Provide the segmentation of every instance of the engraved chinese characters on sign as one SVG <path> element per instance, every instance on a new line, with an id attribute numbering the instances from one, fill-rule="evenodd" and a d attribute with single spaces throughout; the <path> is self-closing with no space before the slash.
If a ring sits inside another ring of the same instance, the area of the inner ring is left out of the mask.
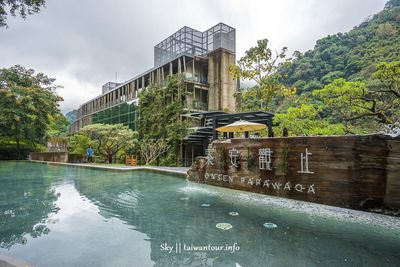
<path id="1" fill-rule="evenodd" d="M 214 158 L 213 156 L 215 152 L 215 148 L 214 150 L 210 145 L 207 150 L 206 148 L 206 156 L 207 158 L 206 165 L 214 165 L 215 161 L 214 162 Z"/>
<path id="2" fill-rule="evenodd" d="M 259 169 L 262 170 L 272 170 L 271 168 L 271 164 L 272 160 L 271 159 L 271 154 L 273 153 L 270 148 L 263 148 L 259 149 Z"/>
<path id="3" fill-rule="evenodd" d="M 239 151 L 234 148 L 233 148 L 229 150 L 229 155 L 232 166 L 236 167 L 236 168 L 238 167 L 237 162 L 238 159 L 240 155 Z"/>
<path id="4" fill-rule="evenodd" d="M 307 147 L 305 153 L 301 153 L 301 170 L 297 172 L 299 173 L 312 174 L 315 172 L 311 172 L 309 169 L 309 160 L 308 156 L 312 155 L 312 153 L 308 152 L 308 148 Z"/>

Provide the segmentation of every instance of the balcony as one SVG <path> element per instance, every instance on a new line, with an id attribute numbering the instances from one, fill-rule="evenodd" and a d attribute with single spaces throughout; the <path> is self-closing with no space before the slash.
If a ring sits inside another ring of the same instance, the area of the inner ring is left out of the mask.
<path id="1" fill-rule="evenodd" d="M 196 75 L 193 77 L 192 73 L 186 72 L 184 76 L 185 81 L 199 83 L 204 84 L 208 84 L 208 78 L 203 76 L 199 77 L 200 76 Z"/>
<path id="2" fill-rule="evenodd" d="M 193 101 L 186 101 L 185 100 L 184 107 L 189 110 L 200 111 L 207 111 L 208 109 L 208 104 L 204 102 L 202 102 L 195 100 L 191 100 Z"/>

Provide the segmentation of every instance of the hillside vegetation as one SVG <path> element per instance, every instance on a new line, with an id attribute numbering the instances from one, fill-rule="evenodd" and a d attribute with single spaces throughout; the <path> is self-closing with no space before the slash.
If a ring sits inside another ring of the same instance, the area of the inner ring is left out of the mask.
<path id="1" fill-rule="evenodd" d="M 392 0 L 386 4 L 384 10 L 373 16 L 368 18 L 362 23 L 346 33 L 340 33 L 323 38 L 317 41 L 314 49 L 303 54 L 297 53 L 297 58 L 289 68 L 285 70 L 287 77 L 284 81 L 287 85 L 298 88 L 298 93 L 320 89 L 329 84 L 338 78 L 344 78 L 351 81 L 364 81 L 371 80 L 373 74 L 376 70 L 376 65 L 381 62 L 386 62 L 399 61 L 400 57 L 400 0 Z"/>
<path id="2" fill-rule="evenodd" d="M 275 134 L 280 135 L 286 134 L 299 136 L 314 135 L 332 135 L 376 133 L 389 128 L 400 127 L 400 0 L 392 0 L 387 2 L 384 9 L 377 14 L 367 19 L 358 26 L 346 33 L 340 33 L 320 39 L 316 43 L 314 49 L 305 53 L 295 52 L 292 58 L 288 57 L 286 47 L 274 54 L 268 46 L 268 39 L 258 41 L 257 46 L 250 48 L 238 62 L 236 66 L 231 67 L 231 73 L 237 78 L 244 80 L 252 80 L 257 84 L 250 88 L 241 88 L 235 96 L 237 100 L 239 110 L 243 111 L 262 110 L 275 112 Z"/>

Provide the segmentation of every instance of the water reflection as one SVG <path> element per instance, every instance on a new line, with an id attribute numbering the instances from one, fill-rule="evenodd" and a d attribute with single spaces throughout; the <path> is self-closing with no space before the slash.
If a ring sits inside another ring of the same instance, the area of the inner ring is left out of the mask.
<path id="1" fill-rule="evenodd" d="M 399 261 L 396 245 L 400 244 L 398 238 L 387 242 L 376 240 L 379 236 L 368 235 L 368 228 L 358 230 L 359 225 L 350 225 L 346 228 L 342 229 L 335 223 L 321 221 L 315 222 L 315 218 L 299 218 L 299 222 L 286 211 L 267 209 L 236 201 L 234 197 L 221 194 L 231 194 L 235 195 L 234 191 L 209 192 L 200 186 L 200 190 L 182 190 L 185 186 L 183 181 L 159 174 L 137 173 L 134 178 L 131 174 L 107 172 L 107 179 L 86 179 L 84 175 L 79 175 L 75 180 L 75 188 L 98 206 L 101 214 L 107 218 L 115 217 L 148 236 L 151 243 L 151 259 L 159 266 L 178 266 L 182 265 L 197 266 L 234 266 L 238 264 L 242 266 L 285 266 L 289 265 L 304 266 L 318 266 L 322 265 L 341 266 L 345 264 L 349 266 L 365 266 L 390 265 Z M 193 247 L 206 246 L 225 247 L 237 244 L 241 250 L 233 251 L 202 251 L 184 250 Z M 215 226 L 220 222 L 232 224 L 232 229 L 224 231 Z M 278 228 L 268 229 L 262 225 L 267 222 L 278 224 Z M 241 216 L 230 216 L 229 211 L 236 210 Z M 200 205 L 205 203 L 211 203 L 210 207 L 205 208 Z M 173 248 L 168 251 L 168 246 Z"/>
<path id="2" fill-rule="evenodd" d="M 0 230 L 1 246 L 14 256 L 19 257 L 39 266 L 239 266 L 394 266 L 400 264 L 399 252 L 400 242 L 399 232 L 391 232 L 382 228 L 365 225 L 338 222 L 324 217 L 311 217 L 262 204 L 246 193 L 220 188 L 188 184 L 183 180 L 164 175 L 145 172 L 116 172 L 36 164 L 20 163 L 8 164 L 6 169 L 0 162 Z M 221 223 L 231 224 L 231 228 L 224 230 L 215 227 Z M 277 224 L 277 228 L 264 227 L 265 223 Z M 25 246 L 17 245 L 27 241 Z M 202 207 L 206 203 L 210 206 Z"/>
<path id="3" fill-rule="evenodd" d="M 14 164 L 8 164 L 6 169 L 4 163 L 0 164 L 1 181 L 0 192 L 0 247 L 9 249 L 16 244 L 27 244 L 27 235 L 36 238 L 48 234 L 50 230 L 45 223 L 51 214 L 56 214 L 59 209 L 55 203 L 59 196 L 51 185 L 54 180 L 52 175 L 49 175 L 47 168 L 45 166 L 29 168 L 26 168 L 24 173 L 20 171 L 21 166 L 27 166 L 14 162 Z"/>

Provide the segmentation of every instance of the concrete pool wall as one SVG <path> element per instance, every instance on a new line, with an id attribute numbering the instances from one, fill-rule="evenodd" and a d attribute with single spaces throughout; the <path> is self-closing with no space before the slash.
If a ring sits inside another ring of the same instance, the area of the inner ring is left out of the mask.
<path id="1" fill-rule="evenodd" d="M 86 162 L 86 156 L 84 155 L 77 154 L 73 154 L 66 152 L 32 152 L 28 155 L 31 160 L 42 161 L 54 162 L 71 163 L 82 163 Z"/>
<path id="2" fill-rule="evenodd" d="M 185 167 L 174 167 L 152 166 L 116 166 L 104 164 L 105 165 L 99 165 L 84 163 L 72 163 L 52 161 L 36 160 L 29 160 L 29 162 L 45 164 L 60 165 L 76 167 L 90 168 L 108 171 L 139 171 L 143 170 L 156 173 L 167 174 L 173 175 L 182 178 L 187 178 L 187 172 L 189 168 Z"/>
<path id="3" fill-rule="evenodd" d="M 195 182 L 265 194 L 286 198 L 361 210 L 373 207 L 385 206 L 391 208 L 400 208 L 400 137 L 393 138 L 389 136 L 377 135 L 359 135 L 357 136 L 298 137 L 246 139 L 233 139 L 213 142 L 206 157 L 197 157 L 188 173 L 188 179 Z"/>

